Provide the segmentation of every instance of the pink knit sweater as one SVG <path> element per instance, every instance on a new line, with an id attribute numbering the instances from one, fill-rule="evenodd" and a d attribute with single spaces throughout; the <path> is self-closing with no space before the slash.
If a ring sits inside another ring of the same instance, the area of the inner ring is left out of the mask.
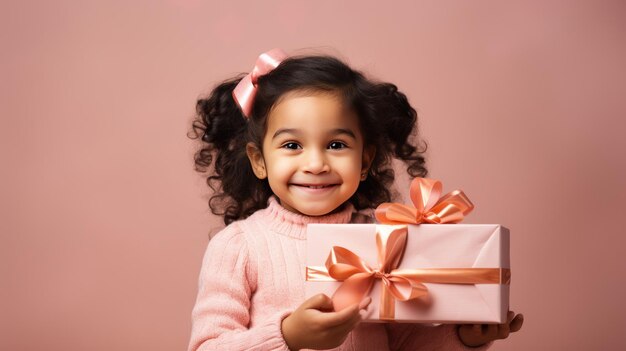
<path id="1" fill-rule="evenodd" d="M 339 212 L 319 217 L 309 217 L 291 212 L 283 208 L 272 196 L 266 209 L 259 210 L 246 219 L 232 223 L 210 240 L 202 263 L 197 299 L 192 314 L 192 332 L 188 350 L 289 350 L 281 334 L 281 322 L 305 300 L 304 291 L 306 228 L 307 223 L 338 223 L 363 222 L 363 216 L 356 215 L 352 206 L 348 205 Z M 414 324 L 361 323 L 337 350 L 485 350 L 489 345 L 478 348 L 468 348 L 459 341 L 454 325 L 429 326 Z"/>

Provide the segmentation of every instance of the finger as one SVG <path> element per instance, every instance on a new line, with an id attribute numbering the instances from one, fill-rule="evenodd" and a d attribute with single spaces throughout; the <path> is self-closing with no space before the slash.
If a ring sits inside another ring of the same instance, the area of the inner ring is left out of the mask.
<path id="1" fill-rule="evenodd" d="M 510 324 L 510 323 L 513 319 L 515 315 L 514 311 L 509 311 L 507 315 L 507 323 Z"/>
<path id="2" fill-rule="evenodd" d="M 505 339 L 509 336 L 510 332 L 509 325 L 508 323 L 503 323 L 505 324 L 501 324 L 497 325 L 497 338 L 500 339 Z"/>
<path id="3" fill-rule="evenodd" d="M 359 308 L 360 310 L 365 309 L 368 307 L 372 300 L 371 297 L 368 296 L 364 299 L 363 299 L 359 305 Z"/>
<path id="4" fill-rule="evenodd" d="M 334 326 L 329 332 L 337 337 L 344 337 L 358 325 L 362 320 L 362 315 L 359 313 L 345 323 L 340 325 Z"/>
<path id="5" fill-rule="evenodd" d="M 486 332 L 483 328 L 484 333 L 483 335 L 489 340 L 494 340 L 497 338 L 498 334 L 498 325 L 496 324 L 489 324 L 488 326 L 487 324 Z"/>
<path id="6" fill-rule="evenodd" d="M 305 301 L 301 306 L 305 309 L 315 309 L 325 311 L 332 311 L 333 309 L 332 299 L 327 296 L 328 295 L 322 294 L 317 294 Z"/>
<path id="7" fill-rule="evenodd" d="M 325 313 L 320 316 L 320 322 L 326 327 L 332 327 L 344 324 L 348 322 L 354 318 L 360 318 L 359 311 L 359 304 L 354 304 L 340 311 L 336 312 L 331 312 Z"/>
<path id="8" fill-rule="evenodd" d="M 519 314 L 515 316 L 515 317 L 511 322 L 509 325 L 510 331 L 511 332 L 516 332 L 520 330 L 523 324 L 524 320 L 524 318 L 522 314 Z"/>
<path id="9" fill-rule="evenodd" d="M 460 330 L 461 329 L 466 333 L 478 336 L 482 334 L 482 325 L 480 324 L 463 324 L 461 325 L 460 326 Z"/>
<path id="10" fill-rule="evenodd" d="M 363 319 L 363 315 L 361 311 L 359 309 L 359 312 L 353 317 L 345 323 L 343 325 L 346 326 L 347 333 L 348 332 L 358 325 Z"/>

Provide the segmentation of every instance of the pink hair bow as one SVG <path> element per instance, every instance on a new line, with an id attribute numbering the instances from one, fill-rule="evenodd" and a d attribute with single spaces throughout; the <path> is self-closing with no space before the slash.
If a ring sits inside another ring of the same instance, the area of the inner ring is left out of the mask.
<path id="1" fill-rule="evenodd" d="M 246 75 L 236 86 L 233 91 L 233 97 L 241 109 L 246 119 L 251 113 L 257 89 L 257 81 L 259 77 L 270 72 L 278 66 L 287 56 L 283 50 L 276 48 L 261 54 L 258 58 L 252 72 Z"/>

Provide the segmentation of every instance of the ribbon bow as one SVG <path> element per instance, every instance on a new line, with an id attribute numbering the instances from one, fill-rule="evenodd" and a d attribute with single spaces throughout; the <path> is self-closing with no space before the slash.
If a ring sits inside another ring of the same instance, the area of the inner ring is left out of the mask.
<path id="1" fill-rule="evenodd" d="M 334 246 L 326 262 L 326 268 L 329 276 L 339 281 L 344 281 L 335 292 L 332 298 L 336 311 L 352 303 L 361 301 L 370 291 L 376 279 L 380 279 L 384 285 L 381 296 L 380 318 L 389 320 L 394 318 L 394 300 L 406 301 L 428 295 L 427 287 L 414 277 L 407 276 L 396 270 L 402 258 L 407 239 L 407 226 L 377 226 L 376 240 L 378 256 L 378 268 L 373 269 L 362 259 L 357 255 L 344 247 Z"/>
<path id="2" fill-rule="evenodd" d="M 460 190 L 455 190 L 442 196 L 442 184 L 440 181 L 426 178 L 414 178 L 410 187 L 410 197 L 415 207 L 413 207 L 397 203 L 384 203 L 378 206 L 375 212 L 376 219 L 381 223 L 388 224 L 398 224 L 402 223 L 411 224 L 430 223 L 434 224 L 453 223 L 457 223 L 463 220 L 463 218 L 473 210 L 474 206 L 467 196 Z"/>
<path id="3" fill-rule="evenodd" d="M 247 118 L 249 117 L 252 110 L 257 88 L 257 81 L 259 77 L 270 72 L 278 66 L 287 56 L 285 52 L 280 49 L 273 49 L 259 55 L 259 56 L 251 73 L 247 74 L 236 86 L 233 91 L 233 97 L 242 110 L 243 115 Z"/>

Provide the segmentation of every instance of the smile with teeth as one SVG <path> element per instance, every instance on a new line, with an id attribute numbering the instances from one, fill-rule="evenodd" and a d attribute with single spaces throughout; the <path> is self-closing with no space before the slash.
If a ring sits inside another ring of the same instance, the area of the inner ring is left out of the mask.
<path id="1" fill-rule="evenodd" d="M 338 184 L 325 184 L 321 185 L 307 184 L 291 184 L 293 185 L 301 188 L 310 189 L 323 189 L 333 187 L 337 185 Z"/>

